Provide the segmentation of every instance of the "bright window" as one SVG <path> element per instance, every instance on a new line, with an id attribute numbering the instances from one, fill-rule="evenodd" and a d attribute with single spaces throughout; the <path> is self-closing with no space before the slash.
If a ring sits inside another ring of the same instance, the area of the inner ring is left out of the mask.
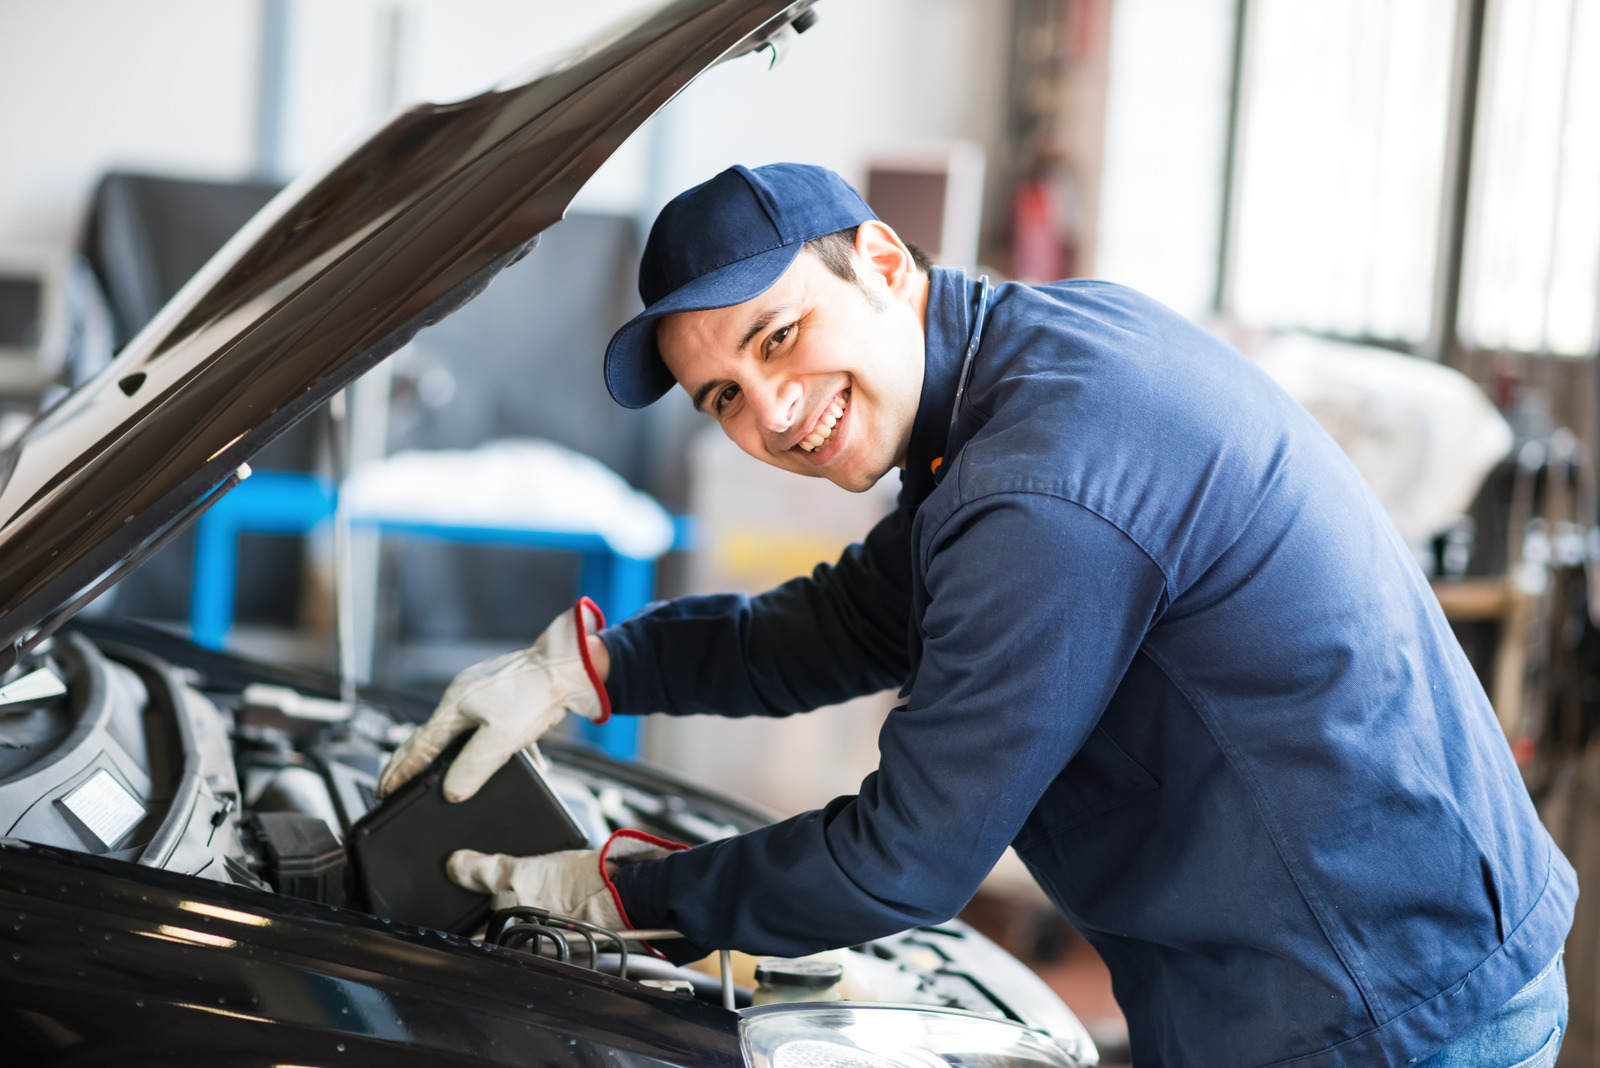
<path id="1" fill-rule="evenodd" d="M 1448 0 L 1251 0 L 1249 11 L 1234 202 L 1237 222 L 1231 274 L 1231 307 L 1237 317 L 1250 325 L 1304 328 L 1346 336 L 1421 342 L 1429 332 L 1443 192 L 1452 59 L 1457 3 Z"/>
<path id="2" fill-rule="evenodd" d="M 1583 355 L 1594 351 L 1597 295 L 1600 291 L 1600 63 L 1600 0 L 1491 0 L 1480 91 L 1459 328 L 1465 345 L 1478 348 Z"/>

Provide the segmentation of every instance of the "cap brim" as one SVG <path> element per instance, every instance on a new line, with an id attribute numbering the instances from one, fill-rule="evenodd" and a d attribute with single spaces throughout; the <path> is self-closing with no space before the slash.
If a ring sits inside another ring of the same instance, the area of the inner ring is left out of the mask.
<path id="1" fill-rule="evenodd" d="M 671 314 L 729 307 L 752 299 L 768 290 L 796 259 L 805 242 L 797 241 L 752 255 L 712 271 L 673 291 L 630 320 L 613 335 L 605 354 L 604 371 L 607 389 L 618 404 L 631 409 L 644 408 L 666 394 L 676 381 L 662 360 L 657 345 L 657 322 Z"/>

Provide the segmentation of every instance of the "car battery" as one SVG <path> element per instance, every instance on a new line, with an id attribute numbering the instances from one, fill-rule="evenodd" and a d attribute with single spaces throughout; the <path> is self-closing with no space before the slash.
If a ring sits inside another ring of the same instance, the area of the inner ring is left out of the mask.
<path id="1" fill-rule="evenodd" d="M 288 812 L 261 812 L 250 816 L 246 823 L 246 833 L 253 838 L 264 864 L 262 874 L 274 889 L 282 894 L 335 905 L 344 905 L 346 900 L 345 876 L 347 867 L 345 851 L 325 821 L 315 816 Z"/>
<path id="2" fill-rule="evenodd" d="M 359 820 L 351 829 L 348 845 L 357 880 L 370 912 L 393 920 L 459 933 L 472 933 L 489 913 L 491 897 L 463 889 L 450 881 L 444 868 L 450 854 L 459 849 L 524 856 L 588 847 L 588 837 L 525 751 L 516 753 L 472 798 L 454 803 L 445 800 L 442 788 L 445 771 L 467 741 L 463 737 L 446 749 L 433 763 Z"/>

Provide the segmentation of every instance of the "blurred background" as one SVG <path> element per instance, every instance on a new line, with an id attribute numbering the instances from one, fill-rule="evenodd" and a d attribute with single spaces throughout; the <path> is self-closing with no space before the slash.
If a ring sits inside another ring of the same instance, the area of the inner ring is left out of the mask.
<path id="1" fill-rule="evenodd" d="M 881 216 L 944 263 L 1004 279 L 1104 278 L 1140 288 L 1235 342 L 1298 397 L 1350 453 L 1414 549 L 1481 676 L 1548 825 L 1592 889 L 1600 880 L 1600 633 L 1596 629 L 1597 298 L 1600 294 L 1600 0 L 821 0 L 818 22 L 784 54 L 714 68 L 625 143 L 533 253 L 350 390 L 333 416 L 300 423 L 254 465 L 295 485 L 329 483 L 336 435 L 348 441 L 349 499 L 424 523 L 521 524 L 523 539 L 356 534 L 341 578 L 327 521 L 287 531 L 240 514 L 185 536 L 92 608 L 151 621 L 250 656 L 335 668 L 334 590 L 342 578 L 354 610 L 345 668 L 377 686 L 434 693 L 465 664 L 528 642 L 583 589 L 624 615 L 656 596 L 770 586 L 833 557 L 894 505 L 895 479 L 856 496 L 743 459 L 679 393 L 643 413 L 613 406 L 598 374 L 605 340 L 638 306 L 633 273 L 648 224 L 670 196 L 730 165 L 792 160 L 828 165 L 856 184 Z M 465 98 L 562 55 L 639 4 L 624 0 L 0 0 L 0 441 L 103 365 L 282 184 L 330 159 L 400 107 Z M 888 694 L 786 721 L 654 720 L 595 738 L 612 751 L 658 762 L 786 815 L 850 792 L 874 764 Z M 1112 1053 L 1121 1019 L 1094 955 L 1008 860 L 966 914 L 1052 979 Z M 1596 1063 L 1600 911 L 1585 896 L 1567 954 L 1574 1017 L 1561 1064 Z M 599 549 L 559 549 L 541 530 L 593 529 Z"/>

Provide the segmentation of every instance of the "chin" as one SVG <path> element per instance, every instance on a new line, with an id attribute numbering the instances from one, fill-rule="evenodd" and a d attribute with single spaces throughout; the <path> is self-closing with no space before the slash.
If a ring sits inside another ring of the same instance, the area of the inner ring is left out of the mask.
<path id="1" fill-rule="evenodd" d="M 854 493 L 861 493 L 870 490 L 887 473 L 886 469 L 875 474 L 868 472 L 829 472 L 823 476 L 841 488 Z"/>

